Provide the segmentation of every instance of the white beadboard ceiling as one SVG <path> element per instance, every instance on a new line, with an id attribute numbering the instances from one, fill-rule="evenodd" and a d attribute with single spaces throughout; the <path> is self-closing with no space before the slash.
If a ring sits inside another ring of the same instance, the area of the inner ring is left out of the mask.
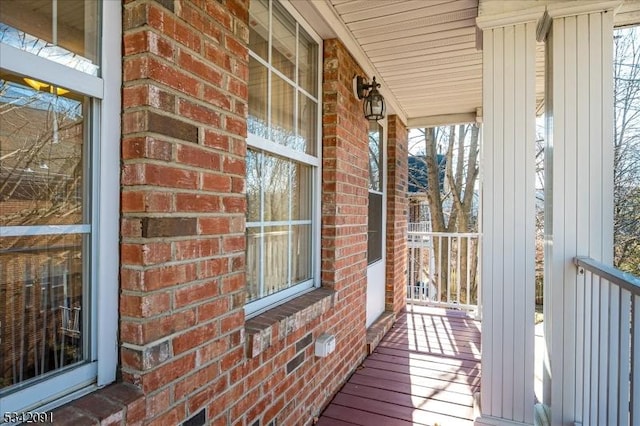
<path id="1" fill-rule="evenodd" d="M 452 115 L 473 116 L 482 103 L 482 51 L 477 49 L 475 20 L 478 12 L 478 0 L 329 0 L 331 6 L 374 67 L 377 79 L 394 98 L 410 124 L 418 125 L 436 120 L 435 116 Z"/>
<path id="2" fill-rule="evenodd" d="M 323 38 L 339 37 L 371 77 L 375 75 L 392 111 L 406 120 L 410 128 L 473 120 L 477 113 L 482 114 L 482 67 L 481 34 L 474 23 L 478 13 L 478 0 L 281 0 L 289 3 L 310 21 Z M 554 3 L 561 0 L 481 0 L 481 9 L 518 10 L 538 5 Z M 619 26 L 640 23 L 640 0 L 624 0 L 615 17 L 615 24 Z M 544 44 L 538 44 L 536 62 L 536 106 L 538 113 L 543 113 L 544 97 Z"/>

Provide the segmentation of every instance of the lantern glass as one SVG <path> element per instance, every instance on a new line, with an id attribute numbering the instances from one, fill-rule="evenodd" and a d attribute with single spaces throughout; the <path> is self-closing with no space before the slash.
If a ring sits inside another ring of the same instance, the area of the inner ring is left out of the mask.
<path id="1" fill-rule="evenodd" d="M 365 98 L 364 107 L 364 114 L 366 119 L 373 120 L 378 120 L 383 118 L 385 114 L 385 105 L 383 96 L 379 94 L 378 90 L 372 90 L 370 94 Z"/>

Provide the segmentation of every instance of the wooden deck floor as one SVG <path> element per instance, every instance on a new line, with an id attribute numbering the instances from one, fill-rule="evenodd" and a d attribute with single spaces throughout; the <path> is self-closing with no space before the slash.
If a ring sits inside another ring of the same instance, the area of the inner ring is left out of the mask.
<path id="1" fill-rule="evenodd" d="M 322 426 L 361 425 L 374 426 L 417 425 L 464 426 L 473 424 L 473 394 L 479 390 L 480 380 L 480 323 L 468 317 L 463 312 L 423 307 L 408 307 L 406 312 L 400 317 L 375 350 L 356 371 L 322 414 L 317 425 Z"/>

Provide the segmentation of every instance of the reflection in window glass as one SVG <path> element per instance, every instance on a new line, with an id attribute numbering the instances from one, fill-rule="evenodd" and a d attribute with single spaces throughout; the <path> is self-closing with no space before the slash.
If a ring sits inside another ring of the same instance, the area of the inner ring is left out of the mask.
<path id="1" fill-rule="evenodd" d="M 299 66 L 299 85 L 313 96 L 317 96 L 318 74 L 318 44 L 301 28 L 299 28 L 299 56 L 298 60 Z"/>
<path id="2" fill-rule="evenodd" d="M 289 161 L 281 158 L 265 155 L 262 179 L 264 195 L 263 221 L 285 221 L 289 219 L 290 192 L 290 175 L 289 171 L 290 165 Z"/>
<path id="3" fill-rule="evenodd" d="M 293 19 L 278 3 L 274 2 L 273 4 L 272 27 L 272 65 L 290 79 L 295 81 L 296 51 L 296 24 Z"/>
<path id="4" fill-rule="evenodd" d="M 269 138 L 268 118 L 267 120 L 268 110 L 268 72 L 266 67 L 262 65 L 254 58 L 250 56 L 249 65 L 249 113 L 247 125 L 249 133 L 265 138 Z"/>
<path id="5" fill-rule="evenodd" d="M 260 187 L 261 183 L 262 169 L 261 159 L 255 151 L 250 149 L 247 151 L 246 164 L 246 168 L 247 172 L 246 177 L 247 216 L 246 220 L 249 222 L 256 222 L 260 220 L 261 202 L 261 192 Z"/>
<path id="6" fill-rule="evenodd" d="M 315 156 L 317 135 L 317 103 L 299 92 L 298 135 L 294 149 Z"/>
<path id="7" fill-rule="evenodd" d="M 265 253 L 264 262 L 264 286 L 262 296 L 266 296 L 289 287 L 290 285 L 288 277 L 288 257 L 289 235 L 289 228 L 285 226 L 270 226 L 264 228 L 264 249 Z"/>
<path id="8" fill-rule="evenodd" d="M 269 4 L 264 0 L 252 0 L 250 3 L 249 15 L 250 13 L 249 26 L 249 49 L 256 54 L 265 60 L 268 60 L 269 17 Z"/>
<path id="9" fill-rule="evenodd" d="M 0 172 L 0 226 L 80 224 L 86 222 L 87 213 L 83 206 L 85 202 L 83 192 L 86 172 L 83 160 L 83 152 L 85 144 L 85 111 L 89 102 L 86 98 L 65 89 L 34 80 L 0 72 Z"/>
<path id="10" fill-rule="evenodd" d="M 0 42 L 4 43 L 92 75 L 98 75 L 98 41 L 99 1 L 69 0 L 60 1 L 42 0 L 1 0 L 0 5 Z"/>
<path id="11" fill-rule="evenodd" d="M 249 208 L 247 214 L 247 270 L 250 301 L 290 287 L 311 278 L 312 248 L 312 169 L 312 167 L 251 149 L 248 154 L 248 186 Z M 262 217 L 252 206 L 262 202 Z M 262 171 L 258 174 L 249 170 L 251 166 Z"/>
<path id="12" fill-rule="evenodd" d="M 58 235 L 50 236 L 6 237 L 0 239 L 0 323 L 0 389 L 27 381 L 58 370 L 85 360 L 87 356 L 84 350 L 88 327 L 85 304 L 87 283 L 83 267 L 88 238 L 81 235 Z"/>
<path id="13" fill-rule="evenodd" d="M 311 196 L 312 192 L 312 170 L 309 166 L 297 163 L 294 163 L 291 168 L 292 196 L 291 204 L 292 206 L 292 220 L 311 220 L 311 212 L 312 200 Z"/>
<path id="14" fill-rule="evenodd" d="M 294 147 L 296 144 L 294 125 L 294 88 L 289 84 L 272 72 L 271 113 L 271 121 L 272 125 L 271 140 L 282 145 L 287 146 Z"/>
<path id="15" fill-rule="evenodd" d="M 262 293 L 260 289 L 260 271 L 262 240 L 261 228 L 259 227 L 248 227 L 246 235 L 246 257 L 247 266 L 246 269 L 246 275 L 248 295 L 247 300 L 251 301 L 259 298 Z"/>
<path id="16" fill-rule="evenodd" d="M 382 135 L 382 127 L 376 122 L 370 122 L 369 139 L 369 189 L 373 191 L 382 192 L 381 168 L 382 162 L 382 153 L 381 149 Z"/>
<path id="17" fill-rule="evenodd" d="M 312 238 L 312 229 L 310 225 L 298 225 L 292 227 L 292 243 L 291 248 L 292 270 L 292 280 L 293 284 L 304 282 L 312 277 L 311 256 L 310 250 Z"/>

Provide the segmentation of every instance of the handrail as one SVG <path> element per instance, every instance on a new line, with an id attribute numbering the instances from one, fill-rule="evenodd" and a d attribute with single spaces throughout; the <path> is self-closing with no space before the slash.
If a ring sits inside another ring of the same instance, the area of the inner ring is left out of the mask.
<path id="1" fill-rule="evenodd" d="M 574 264 L 579 267 L 594 273 L 610 282 L 628 290 L 635 295 L 640 295 L 640 279 L 632 274 L 620 270 L 614 267 L 606 265 L 589 257 L 582 256 L 574 258 Z"/>
<path id="2" fill-rule="evenodd" d="M 574 352 L 577 367 L 576 374 L 582 375 L 578 379 L 583 385 L 576 387 L 576 423 L 584 421 L 588 423 L 633 426 L 640 424 L 640 344 L 640 278 L 588 257 L 576 257 L 572 260 L 577 269 L 579 280 L 576 290 L 576 316 L 569 317 L 574 324 L 576 338 Z"/>
<path id="3" fill-rule="evenodd" d="M 408 231 L 409 234 L 418 235 L 433 236 L 438 237 L 477 237 L 481 236 L 481 233 L 473 232 L 460 233 L 456 232 L 443 232 L 421 231 Z"/>

